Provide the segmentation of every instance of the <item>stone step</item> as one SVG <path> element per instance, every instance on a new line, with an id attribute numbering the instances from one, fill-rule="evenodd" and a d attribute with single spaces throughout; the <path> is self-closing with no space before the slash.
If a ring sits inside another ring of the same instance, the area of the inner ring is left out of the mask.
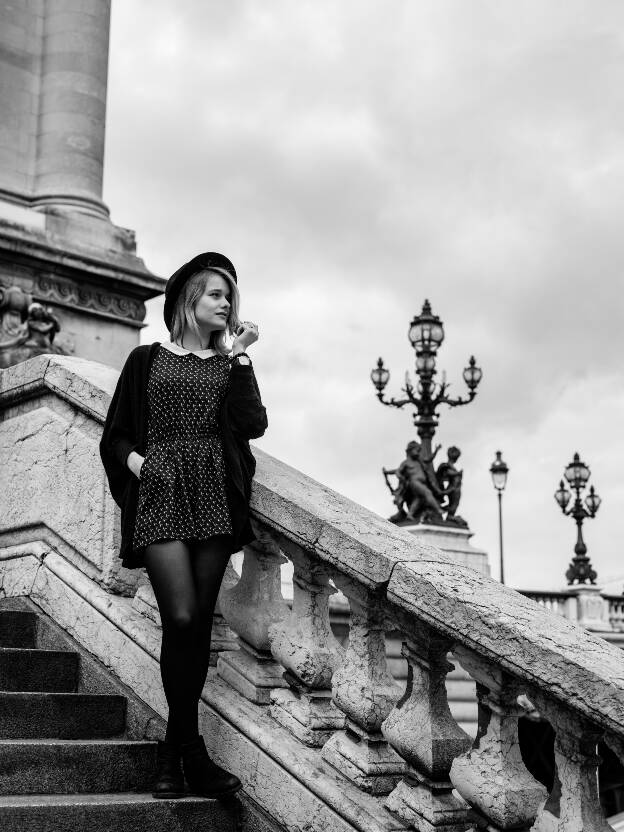
<path id="1" fill-rule="evenodd" d="M 37 618 L 35 613 L 27 611 L 0 610 L 0 647 L 34 648 L 36 644 Z"/>
<path id="2" fill-rule="evenodd" d="M 153 741 L 107 740 L 14 739 L 10 740 L 0 740 L 0 795 L 11 794 L 52 794 L 112 792 L 127 791 L 150 791 L 155 776 L 157 743 Z"/>
<path id="3" fill-rule="evenodd" d="M 223 805 L 219 801 L 193 796 L 176 799 L 154 799 L 150 793 L 101 793 L 78 795 L 9 795 L 0 797 L 0 826 L 3 832 L 91 832 L 134 832 L 138 829 L 153 832 L 235 832 L 236 826 L 235 808 Z"/>
<path id="4" fill-rule="evenodd" d="M 77 652 L 26 648 L 0 647 L 0 691 L 27 692 L 37 691 L 42 692 L 76 692 L 78 679 L 79 659 Z"/>
<path id="5" fill-rule="evenodd" d="M 74 739 L 122 736 L 125 728 L 126 698 L 120 695 L 46 692 L 0 692 L 0 737 L 5 739 L 22 738 L 47 738 Z"/>

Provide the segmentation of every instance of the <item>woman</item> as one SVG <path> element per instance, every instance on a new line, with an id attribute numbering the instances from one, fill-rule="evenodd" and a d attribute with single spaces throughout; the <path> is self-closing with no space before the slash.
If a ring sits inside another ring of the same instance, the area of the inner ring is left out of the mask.
<path id="1" fill-rule="evenodd" d="M 137 346 L 127 357 L 110 404 L 99 448 L 113 498 L 121 506 L 121 565 L 132 569 L 144 566 L 154 590 L 162 622 L 161 675 L 169 711 L 165 741 L 158 741 L 155 797 L 182 797 L 185 777 L 191 792 L 210 797 L 231 794 L 241 787 L 239 779 L 210 760 L 198 728 L 198 704 L 208 671 L 212 619 L 218 592 L 230 555 L 254 539 L 249 520 L 249 500 L 255 463 L 248 440 L 263 435 L 268 425 L 247 348 L 259 338 L 256 324 L 238 320 L 239 298 L 236 272 L 228 257 L 209 251 L 192 259 L 172 275 L 165 287 L 164 316 L 171 342 Z M 226 333 L 234 337 L 231 350 L 226 346 Z"/>

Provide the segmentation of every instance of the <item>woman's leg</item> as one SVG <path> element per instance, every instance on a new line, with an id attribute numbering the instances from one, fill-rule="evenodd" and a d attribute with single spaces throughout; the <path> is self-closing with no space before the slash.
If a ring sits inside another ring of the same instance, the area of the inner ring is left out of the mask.
<path id="1" fill-rule="evenodd" d="M 209 665 L 211 640 L 211 631 L 214 611 L 220 587 L 230 556 L 230 541 L 228 535 L 219 535 L 207 540 L 189 543 L 192 553 L 192 568 L 196 592 L 198 615 L 198 653 L 194 671 L 196 700 L 199 702 L 206 678 Z"/>
<path id="2" fill-rule="evenodd" d="M 197 633 L 198 609 L 190 552 L 186 544 L 178 540 L 163 540 L 147 545 L 145 551 L 145 566 L 157 600 L 162 624 L 162 639 L 160 661 L 161 674 L 165 695 L 169 708 L 166 741 L 175 743 L 188 742 L 198 736 L 196 681 L 196 668 L 199 662 Z"/>

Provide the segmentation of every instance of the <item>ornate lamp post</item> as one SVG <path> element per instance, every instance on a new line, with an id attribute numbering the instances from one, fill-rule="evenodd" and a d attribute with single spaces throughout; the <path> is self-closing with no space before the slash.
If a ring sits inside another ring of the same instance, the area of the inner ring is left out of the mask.
<path id="1" fill-rule="evenodd" d="M 573 517 L 577 526 L 577 541 L 574 549 L 575 555 L 566 573 L 566 578 L 571 586 L 576 580 L 580 585 L 588 581 L 594 585 L 598 574 L 591 566 L 582 534 L 582 525 L 585 518 L 589 517 L 594 518 L 601 503 L 601 499 L 596 493 L 592 484 L 584 506 L 581 500 L 581 493 L 585 488 L 590 475 L 590 471 L 587 465 L 580 460 L 579 454 L 575 453 L 573 461 L 564 469 L 564 476 L 575 493 L 575 498 L 571 509 L 567 508 L 572 496 L 571 491 L 567 489 L 563 478 L 554 496 L 564 514 Z"/>
<path id="2" fill-rule="evenodd" d="M 504 584 L 503 540 L 502 507 L 502 494 L 505 488 L 509 469 L 505 462 L 502 459 L 502 452 L 497 450 L 495 461 L 491 464 L 490 471 L 494 487 L 498 493 L 499 515 L 499 541 L 500 563 L 500 582 Z"/>
<path id="3" fill-rule="evenodd" d="M 443 324 L 437 315 L 433 315 L 429 301 L 425 300 L 421 314 L 414 317 L 407 334 L 416 354 L 415 369 L 419 379 L 415 389 L 407 372 L 405 378 L 405 387 L 400 389 L 407 395 L 402 399 L 384 399 L 383 392 L 390 378 L 390 373 L 384 366 L 382 358 L 378 358 L 377 367 L 372 370 L 370 376 L 377 391 L 377 397 L 385 405 L 400 408 L 410 404 L 416 408 L 413 419 L 422 444 L 423 459 L 431 457 L 431 443 L 439 422 L 437 410 L 442 403 L 454 407 L 467 404 L 473 400 L 482 375 L 482 370 L 476 365 L 475 358 L 471 357 L 468 365 L 463 372 L 463 377 L 469 391 L 467 398 L 447 396 L 448 385 L 443 374 L 442 382 L 435 383 L 437 352 L 444 339 L 444 331 Z"/>

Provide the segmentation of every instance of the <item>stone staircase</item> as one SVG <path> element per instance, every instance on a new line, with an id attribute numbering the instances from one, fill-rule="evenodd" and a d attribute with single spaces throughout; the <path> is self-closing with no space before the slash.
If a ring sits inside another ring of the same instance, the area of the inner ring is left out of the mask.
<path id="1" fill-rule="evenodd" d="M 155 770 L 158 715 L 151 714 L 144 704 L 121 693 L 122 685 L 108 678 L 105 671 L 31 602 L 30 609 L 0 609 L 0 826 L 4 832 L 61 832 L 65 830 L 99 832 L 144 829 L 153 832 L 235 830 L 235 808 L 192 795 L 176 800 L 153 799 L 151 789 Z M 94 692 L 95 687 L 105 688 L 106 692 Z"/>

